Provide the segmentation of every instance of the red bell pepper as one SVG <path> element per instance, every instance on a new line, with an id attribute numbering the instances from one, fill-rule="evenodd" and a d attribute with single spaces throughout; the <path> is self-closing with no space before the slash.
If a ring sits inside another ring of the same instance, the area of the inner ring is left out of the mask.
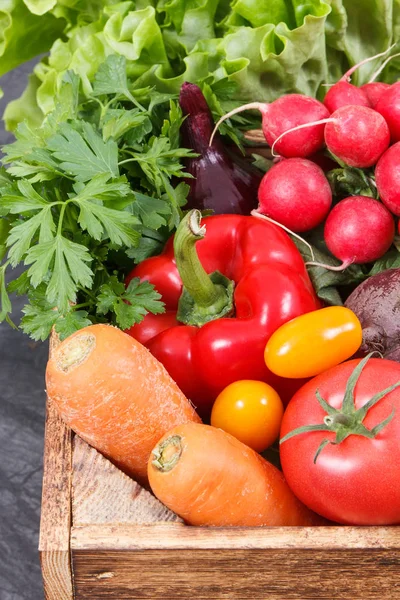
<path id="1" fill-rule="evenodd" d="M 159 315 L 148 314 L 143 321 L 127 332 L 148 347 L 151 352 L 164 366 L 185 394 L 193 403 L 201 416 L 207 418 L 216 397 L 228 384 L 241 379 L 262 380 L 272 384 L 282 394 L 284 390 L 275 376 L 267 370 L 263 356 L 266 342 L 275 330 L 288 320 L 320 307 L 300 254 L 288 235 L 277 226 L 251 216 L 221 215 L 206 217 L 200 227 L 201 212 L 193 210 L 184 217 L 174 237 L 170 239 L 161 255 L 146 259 L 130 273 L 127 282 L 134 277 L 150 281 L 160 293 L 166 306 L 166 313 Z M 293 389 L 293 381 L 286 384 Z"/>

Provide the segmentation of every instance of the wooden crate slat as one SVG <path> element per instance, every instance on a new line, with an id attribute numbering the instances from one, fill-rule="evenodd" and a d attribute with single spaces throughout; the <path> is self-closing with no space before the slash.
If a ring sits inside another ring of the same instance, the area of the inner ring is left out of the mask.
<path id="1" fill-rule="evenodd" d="M 158 522 L 178 521 L 182 520 L 162 504 L 149 492 L 132 479 L 123 473 L 107 459 L 76 435 L 73 442 L 72 485 L 72 516 L 74 526 L 82 524 L 133 523 L 142 524 Z"/>
<path id="2" fill-rule="evenodd" d="M 400 529 L 395 527 L 342 527 L 338 526 L 326 527 L 242 527 L 228 528 L 206 527 L 191 527 L 176 523 L 165 523 L 148 526 L 127 524 L 121 525 L 103 525 L 73 526 L 71 533 L 71 550 L 117 550 L 122 552 L 130 550 L 183 550 L 206 549 L 225 550 L 250 549 L 269 550 L 284 549 L 347 550 L 363 548 L 365 551 L 379 549 L 392 549 L 400 555 Z"/>
<path id="3" fill-rule="evenodd" d="M 113 551 L 107 550 L 73 551 L 76 600 L 101 600 L 105 599 L 126 600 L 216 600 L 220 599 L 239 600 L 400 600 L 400 557 L 391 550 L 375 549 L 366 551 L 361 548 L 340 551 L 323 549 L 231 549 L 173 550 Z"/>
<path id="4" fill-rule="evenodd" d="M 49 397 L 47 396 L 43 473 L 41 513 L 39 543 L 39 552 L 41 564 L 44 590 L 46 600 L 73 600 L 73 591 L 70 546 L 71 514 L 72 443 L 72 432 L 60 418 L 54 405 Z M 50 355 L 59 344 L 58 336 L 51 335 L 49 351 Z"/>
<path id="5" fill-rule="evenodd" d="M 46 600 L 72 600 L 73 596 L 72 585 L 72 576 L 70 552 L 71 504 L 70 500 L 72 459 L 71 436 L 71 431 L 59 417 L 55 408 L 48 397 L 46 413 L 44 460 L 41 518 L 40 525 L 39 550 L 45 594 Z"/>

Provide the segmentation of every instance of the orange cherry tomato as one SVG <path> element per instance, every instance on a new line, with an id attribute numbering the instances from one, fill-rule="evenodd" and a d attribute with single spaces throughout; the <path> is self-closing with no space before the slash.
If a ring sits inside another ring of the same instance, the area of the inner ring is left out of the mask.
<path id="1" fill-rule="evenodd" d="M 268 369 L 275 374 L 287 378 L 303 378 L 312 377 L 350 358 L 359 348 L 362 342 L 362 326 L 356 315 L 350 309 L 339 306 L 325 308 L 302 315 L 291 320 L 276 330 L 267 343 L 264 356 Z"/>
<path id="2" fill-rule="evenodd" d="M 219 394 L 213 406 L 211 416 L 211 425 L 224 430 L 256 451 L 261 452 L 270 446 L 278 437 L 284 410 L 283 405 L 277 392 L 269 385 L 261 381 L 249 380 L 240 380 L 229 385 Z"/>

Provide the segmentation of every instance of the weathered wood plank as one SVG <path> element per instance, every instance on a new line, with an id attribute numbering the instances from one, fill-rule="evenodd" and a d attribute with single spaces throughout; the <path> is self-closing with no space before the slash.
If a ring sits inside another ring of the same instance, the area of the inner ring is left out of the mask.
<path id="1" fill-rule="evenodd" d="M 175 522 L 145 526 L 128 524 L 120 525 L 102 525 L 76 526 L 71 529 L 71 549 L 88 551 L 103 550 L 127 551 L 132 550 L 190 550 L 201 549 L 230 550 L 255 549 L 264 550 L 289 549 L 302 550 L 307 549 L 348 550 L 361 548 L 366 550 L 389 549 L 400 554 L 400 527 L 281 527 L 239 528 L 189 527 Z"/>
<path id="2" fill-rule="evenodd" d="M 131 523 L 142 524 L 158 522 L 180 521 L 179 517 L 173 513 L 162 504 L 150 493 L 121 471 L 94 449 L 76 435 L 73 442 L 72 507 L 73 526 L 87 524 Z"/>
<path id="3" fill-rule="evenodd" d="M 70 561 L 70 547 L 71 507 L 70 498 L 72 455 L 71 442 L 71 431 L 58 416 L 57 412 L 50 399 L 48 399 L 45 432 L 44 465 L 39 545 L 39 549 L 46 600 L 69 600 L 73 599 L 72 586 L 72 575 Z"/>
<path id="4" fill-rule="evenodd" d="M 45 596 L 46 600 L 72 600 L 73 596 L 70 547 L 71 511 L 72 433 L 59 416 L 50 398 L 47 397 L 44 454 L 44 463 L 39 546 L 39 550 Z M 50 354 L 59 343 L 57 336 L 52 336 L 50 343 Z"/>
<path id="5" fill-rule="evenodd" d="M 398 551 L 378 549 L 327 550 L 287 549 L 236 549 L 181 550 L 103 551 L 74 550 L 73 554 L 76 600 L 142 600 L 146 599 L 157 600 L 173 599 L 180 600 L 312 600 L 400 600 L 400 556 Z"/>

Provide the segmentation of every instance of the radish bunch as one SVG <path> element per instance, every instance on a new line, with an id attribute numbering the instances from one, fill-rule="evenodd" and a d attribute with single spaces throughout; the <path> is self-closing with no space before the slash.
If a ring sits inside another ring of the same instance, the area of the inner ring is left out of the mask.
<path id="1" fill-rule="evenodd" d="M 273 155 L 280 158 L 264 176 L 258 190 L 259 208 L 251 214 L 269 219 L 295 234 L 310 231 L 325 221 L 324 238 L 329 251 L 343 263 L 338 267 L 325 267 L 341 270 L 351 265 L 373 262 L 385 254 L 393 242 L 395 231 L 395 216 L 400 217 L 400 82 L 391 85 L 374 80 L 393 55 L 388 58 L 368 83 L 358 88 L 350 82 L 350 76 L 360 65 L 387 53 L 391 48 L 387 52 L 370 58 L 349 70 L 326 94 L 323 102 L 298 94 L 288 94 L 269 104 L 255 102 L 237 108 L 220 119 L 215 129 L 227 118 L 244 110 L 255 109 L 261 112 L 263 133 Z M 321 151 L 327 153 L 338 163 L 337 167 L 366 169 L 365 176 L 376 189 L 376 198 L 357 194 L 341 200 L 332 208 L 332 191 L 326 175 L 317 163 L 314 156 L 321 156 Z"/>

